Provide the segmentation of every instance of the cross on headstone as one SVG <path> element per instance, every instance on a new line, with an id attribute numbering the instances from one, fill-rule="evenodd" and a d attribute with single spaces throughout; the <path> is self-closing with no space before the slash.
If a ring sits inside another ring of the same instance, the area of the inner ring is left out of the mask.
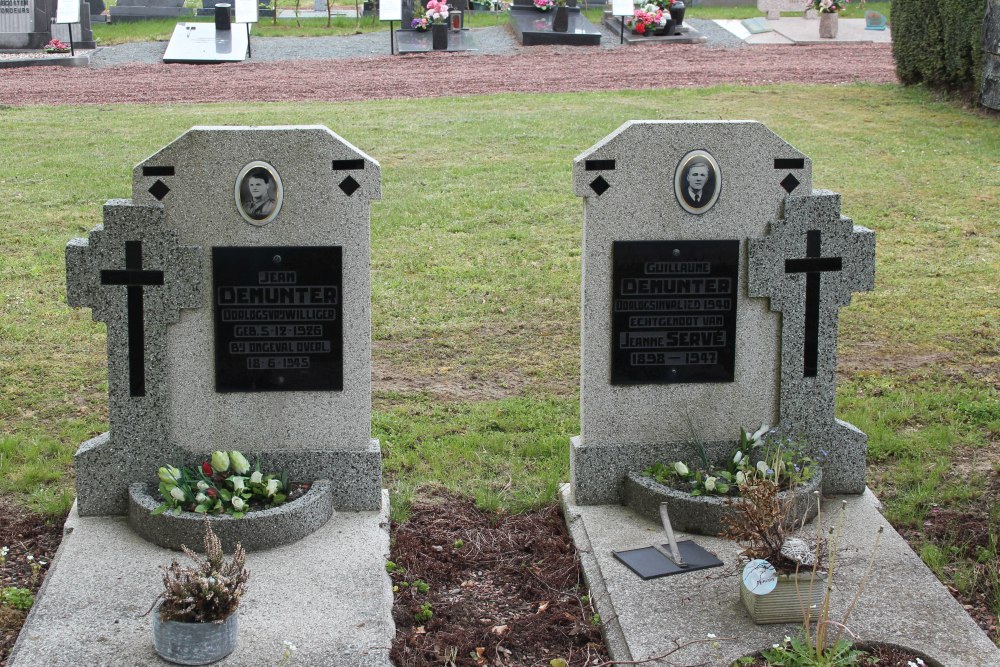
<path id="1" fill-rule="evenodd" d="M 769 233 L 763 238 L 749 239 L 747 291 L 751 297 L 768 297 L 770 309 L 781 313 L 779 429 L 788 435 L 808 443 L 811 448 L 828 452 L 824 465 L 824 491 L 828 493 L 858 493 L 864 490 L 864 464 L 867 439 L 858 429 L 836 419 L 835 408 L 838 321 L 840 308 L 849 304 L 854 292 L 872 290 L 874 286 L 875 237 L 873 233 L 840 215 L 840 195 L 815 189 L 810 196 L 789 197 L 785 199 L 783 219 L 772 221 Z"/>
<path id="2" fill-rule="evenodd" d="M 130 396 L 145 396 L 145 345 L 143 287 L 148 286 L 163 286 L 163 271 L 151 270 L 142 270 L 142 241 L 129 241 L 125 242 L 126 266 L 125 270 L 101 270 L 101 285 L 126 285 L 127 297 L 128 345 L 129 355 L 129 386 Z"/>
<path id="3" fill-rule="evenodd" d="M 804 346 L 803 353 L 803 377 L 813 377 L 817 375 L 820 307 L 821 292 L 820 281 L 822 273 L 842 270 L 842 257 L 821 257 L 821 230 L 809 230 L 806 234 L 806 258 L 785 260 L 785 274 L 806 273 L 805 316 Z"/>

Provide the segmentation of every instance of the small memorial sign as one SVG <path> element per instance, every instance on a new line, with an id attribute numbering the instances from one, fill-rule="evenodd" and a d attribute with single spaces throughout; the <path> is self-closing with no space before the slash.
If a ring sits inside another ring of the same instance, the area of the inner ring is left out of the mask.
<path id="1" fill-rule="evenodd" d="M 739 240 L 710 241 L 616 241 L 613 245 L 612 384 L 634 384 L 733 381 L 735 363 L 736 302 L 738 280 Z"/>
<path id="2" fill-rule="evenodd" d="M 632 16 L 634 12 L 635 7 L 632 0 L 612 0 L 612 16 Z"/>
<path id="3" fill-rule="evenodd" d="M 61 24 L 73 24 L 80 23 L 81 19 L 80 12 L 81 4 L 80 0 L 59 0 L 57 5 L 56 16 L 56 23 Z"/>
<path id="4" fill-rule="evenodd" d="M 402 21 L 402 4 L 401 0 L 380 0 L 379 5 L 379 21 Z"/>
<path id="5" fill-rule="evenodd" d="M 343 390 L 342 275 L 342 247 L 213 247 L 213 278 L 215 314 L 216 391 L 223 392 Z"/>
<path id="6" fill-rule="evenodd" d="M 761 559 L 755 559 L 746 564 L 743 570 L 742 575 L 743 582 L 746 587 L 752 594 L 760 596 L 770 593 L 774 590 L 777 584 L 777 574 L 775 569 L 767 560 Z"/>

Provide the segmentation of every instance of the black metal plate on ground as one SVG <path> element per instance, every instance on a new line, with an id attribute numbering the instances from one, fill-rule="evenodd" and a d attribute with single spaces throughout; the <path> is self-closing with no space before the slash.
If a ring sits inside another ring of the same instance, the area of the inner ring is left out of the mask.
<path id="1" fill-rule="evenodd" d="M 556 32 L 552 30 L 553 11 L 539 12 L 533 6 L 513 5 L 509 13 L 509 22 L 521 46 L 550 45 L 599 46 L 602 34 L 577 8 L 568 7 L 568 29 L 564 32 Z"/>
<path id="2" fill-rule="evenodd" d="M 216 392 L 306 391 L 343 390 L 342 248 L 338 246 L 310 247 L 213 247 L 213 299 L 215 322 L 215 352 Z"/>
<path id="3" fill-rule="evenodd" d="M 724 565 L 719 559 L 692 540 L 684 540 L 677 543 L 681 557 L 689 566 L 684 568 L 680 567 L 653 547 L 648 547 L 618 552 L 613 552 L 614 557 L 622 562 L 644 580 L 718 567 Z M 662 547 L 669 552 L 669 545 L 663 543 Z"/>
<path id="4" fill-rule="evenodd" d="M 611 385 L 733 382 L 735 365 L 736 309 L 739 269 L 740 243 L 737 239 L 702 241 L 617 241 L 613 243 L 611 369 Z"/>

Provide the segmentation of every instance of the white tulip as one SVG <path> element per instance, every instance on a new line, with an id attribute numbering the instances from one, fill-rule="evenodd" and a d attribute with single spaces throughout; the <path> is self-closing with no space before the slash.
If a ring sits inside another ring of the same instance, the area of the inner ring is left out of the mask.
<path id="1" fill-rule="evenodd" d="M 769 467 L 765 461 L 757 461 L 756 468 L 761 474 L 766 475 Z"/>
<path id="2" fill-rule="evenodd" d="M 674 468 L 677 473 L 682 476 L 686 476 L 689 474 L 689 470 L 687 466 L 682 462 L 679 461 L 674 463 Z"/>
<path id="3" fill-rule="evenodd" d="M 209 488 L 209 484 L 204 481 L 199 481 L 196 486 L 199 490 L 204 491 L 208 489 Z"/>
<path id="4" fill-rule="evenodd" d="M 233 487 L 234 491 L 239 492 L 245 490 L 245 478 L 237 476 L 229 477 L 229 481 L 233 482 Z"/>
<path id="5" fill-rule="evenodd" d="M 256 484 L 261 484 L 263 475 L 260 471 L 256 471 L 250 475 L 250 482 Z"/>
<path id="6" fill-rule="evenodd" d="M 209 499 L 206 495 L 202 493 L 198 493 L 195 498 L 195 501 L 200 504 L 201 504 L 205 503 L 209 501 Z"/>
<path id="7" fill-rule="evenodd" d="M 741 451 L 737 451 L 734 456 L 733 459 L 733 463 L 737 465 L 741 462 L 744 456 L 744 455 Z"/>
<path id="8" fill-rule="evenodd" d="M 233 508 L 239 511 L 243 510 L 245 507 L 245 503 L 243 499 L 238 496 L 234 496 L 232 499 Z"/>
<path id="9" fill-rule="evenodd" d="M 759 441 L 762 436 L 770 430 L 770 426 L 766 424 L 762 424 L 761 427 L 750 436 L 750 440 L 753 442 Z"/>
<path id="10" fill-rule="evenodd" d="M 183 501 L 185 498 L 185 494 L 183 490 L 175 486 L 170 491 L 171 497 L 178 501 Z"/>
<path id="11" fill-rule="evenodd" d="M 711 491 L 715 490 L 717 478 L 715 477 L 706 477 L 704 484 L 706 490 Z"/>
<path id="12" fill-rule="evenodd" d="M 736 481 L 738 485 L 742 485 L 746 483 L 746 474 L 742 471 L 738 471 L 736 474 Z"/>
<path id="13" fill-rule="evenodd" d="M 275 479 L 272 479 L 268 481 L 266 488 L 266 493 L 268 497 L 274 496 L 278 489 L 280 484 L 279 480 Z"/>

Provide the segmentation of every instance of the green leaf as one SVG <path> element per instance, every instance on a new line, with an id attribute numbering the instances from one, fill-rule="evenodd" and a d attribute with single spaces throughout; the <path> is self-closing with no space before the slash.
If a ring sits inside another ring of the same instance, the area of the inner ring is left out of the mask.
<path id="1" fill-rule="evenodd" d="M 276 493 L 273 498 L 273 504 L 280 504 L 284 503 L 287 498 L 285 494 Z"/>
<path id="2" fill-rule="evenodd" d="M 168 503 L 164 503 L 151 511 L 151 516 L 156 516 L 161 514 L 165 512 L 169 507 Z"/>
<path id="3" fill-rule="evenodd" d="M 207 513 L 208 509 L 209 509 L 209 505 L 205 504 L 200 504 L 195 507 L 194 511 L 197 513 L 201 513 L 203 514 Z"/>
<path id="4" fill-rule="evenodd" d="M 232 493 L 228 490 L 223 488 L 219 490 L 219 496 L 223 501 L 227 502 L 231 502 L 232 498 Z"/>

